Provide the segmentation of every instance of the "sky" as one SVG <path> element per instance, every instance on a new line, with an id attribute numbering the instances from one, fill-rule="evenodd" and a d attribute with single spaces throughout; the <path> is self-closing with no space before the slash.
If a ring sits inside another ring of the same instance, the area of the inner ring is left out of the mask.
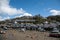
<path id="1" fill-rule="evenodd" d="M 7 19 L 16 18 L 16 17 L 29 16 L 33 16 L 39 14 L 44 17 L 46 17 L 52 15 L 60 15 L 60 0 L 0 0 L 0 21 Z"/>

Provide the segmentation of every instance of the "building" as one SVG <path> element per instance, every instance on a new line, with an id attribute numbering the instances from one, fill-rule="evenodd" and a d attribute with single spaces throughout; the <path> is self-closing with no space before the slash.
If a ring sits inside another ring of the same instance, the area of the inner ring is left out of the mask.
<path id="1" fill-rule="evenodd" d="M 21 23 L 19 24 L 24 23 L 34 23 L 36 21 L 34 20 L 15 20 L 15 23 Z"/>

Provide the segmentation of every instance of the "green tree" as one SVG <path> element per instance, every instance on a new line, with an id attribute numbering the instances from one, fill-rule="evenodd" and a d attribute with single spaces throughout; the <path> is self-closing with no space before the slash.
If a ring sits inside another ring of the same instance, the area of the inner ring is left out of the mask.
<path id="1" fill-rule="evenodd" d="M 43 18 L 40 14 L 36 15 L 32 18 L 36 20 L 35 24 L 36 23 L 39 23 L 40 25 L 41 21 L 42 23 L 44 19 Z"/>
<path id="2" fill-rule="evenodd" d="M 57 16 L 48 16 L 47 19 L 51 21 L 56 21 L 60 22 L 60 15 L 55 15 Z"/>

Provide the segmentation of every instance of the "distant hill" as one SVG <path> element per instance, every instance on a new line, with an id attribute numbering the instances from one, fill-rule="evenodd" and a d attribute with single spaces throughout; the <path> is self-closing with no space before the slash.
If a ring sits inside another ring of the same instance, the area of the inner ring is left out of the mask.
<path id="1" fill-rule="evenodd" d="M 19 17 L 11 19 L 3 20 L 5 21 L 0 21 L 0 25 L 2 22 L 2 24 L 7 23 L 12 23 L 16 20 L 36 20 L 35 24 L 36 23 L 40 23 L 39 24 L 44 22 L 45 21 L 50 21 L 48 22 L 56 21 L 60 22 L 60 15 L 53 16 L 49 16 L 45 18 L 40 15 L 36 15 L 34 16 L 27 16 Z"/>

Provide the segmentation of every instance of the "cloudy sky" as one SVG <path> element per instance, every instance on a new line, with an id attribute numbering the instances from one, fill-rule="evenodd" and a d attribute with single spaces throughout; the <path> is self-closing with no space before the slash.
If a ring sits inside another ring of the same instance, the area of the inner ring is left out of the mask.
<path id="1" fill-rule="evenodd" d="M 32 16 L 38 14 L 42 15 L 42 16 L 46 17 L 50 15 L 60 15 L 60 0 L 0 0 L 0 21 L 3 20 L 17 17 L 26 16 Z"/>

